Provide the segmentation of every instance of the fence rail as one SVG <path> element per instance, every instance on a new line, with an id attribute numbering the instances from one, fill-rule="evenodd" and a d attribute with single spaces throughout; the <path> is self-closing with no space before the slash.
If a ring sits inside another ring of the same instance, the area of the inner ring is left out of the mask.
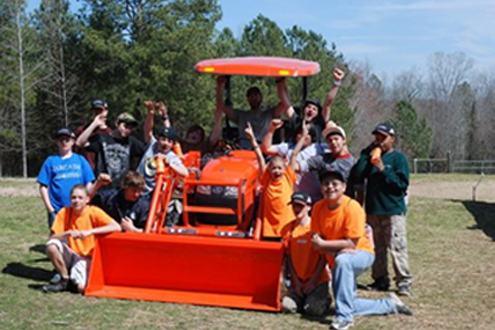
<path id="1" fill-rule="evenodd" d="M 451 172 L 460 173 L 495 174 L 495 160 L 451 160 L 448 158 L 415 158 L 412 163 L 413 167 L 413 173 L 447 173 Z"/>

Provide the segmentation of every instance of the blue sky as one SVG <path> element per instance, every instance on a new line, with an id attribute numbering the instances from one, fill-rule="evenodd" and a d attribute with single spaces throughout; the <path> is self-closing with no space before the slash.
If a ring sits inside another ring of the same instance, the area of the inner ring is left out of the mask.
<path id="1" fill-rule="evenodd" d="M 242 28 L 259 14 L 263 15 L 276 22 L 280 28 L 285 29 L 297 25 L 306 30 L 312 30 L 325 38 L 330 46 L 333 41 L 348 60 L 368 62 L 376 73 L 381 76 L 385 73 L 391 75 L 415 68 L 422 71 L 426 68 L 428 56 L 437 51 L 448 53 L 462 51 L 475 61 L 475 67 L 480 70 L 495 70 L 495 0 L 489 0 L 357 0 L 339 1 L 331 0 L 218 0 L 223 12 L 223 17 L 217 28 L 229 27 L 237 37 L 242 33 Z M 29 0 L 30 8 L 37 5 L 40 0 Z"/>

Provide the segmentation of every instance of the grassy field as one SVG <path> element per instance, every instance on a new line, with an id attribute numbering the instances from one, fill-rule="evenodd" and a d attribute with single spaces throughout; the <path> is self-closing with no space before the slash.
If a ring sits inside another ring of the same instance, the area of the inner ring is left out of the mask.
<path id="1" fill-rule="evenodd" d="M 91 298 L 68 293 L 56 294 L 43 294 L 39 289 L 50 278 L 52 267 L 42 252 L 44 243 L 47 237 L 46 216 L 40 200 L 37 196 L 8 196 L 0 197 L 0 268 L 0 329 L 232 329 L 328 329 L 332 315 L 317 321 L 310 321 L 299 316 L 187 305 Z M 411 266 L 414 275 L 413 296 L 405 300 L 415 313 L 414 317 L 396 316 L 364 317 L 358 318 L 354 329 L 495 329 L 495 296 L 492 291 L 495 287 L 495 203 L 442 199 L 433 199 L 412 196 L 408 221 L 408 232 Z M 1 180 L 0 188 L 14 185 L 16 189 L 31 188 L 34 182 L 10 181 Z M 455 181 L 455 177 L 417 176 L 414 180 Z M 382 294 L 358 291 L 359 295 L 379 298 Z M 370 282 L 369 273 L 360 277 L 361 284 Z"/>

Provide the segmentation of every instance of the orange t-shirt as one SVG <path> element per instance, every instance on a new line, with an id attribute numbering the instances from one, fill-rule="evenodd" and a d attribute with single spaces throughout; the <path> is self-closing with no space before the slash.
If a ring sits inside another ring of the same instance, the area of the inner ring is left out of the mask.
<path id="1" fill-rule="evenodd" d="M 292 208 L 289 204 L 293 192 L 293 188 L 296 181 L 296 174 L 288 165 L 280 179 L 274 180 L 272 179 L 267 166 L 260 179 L 260 183 L 263 187 L 263 195 L 262 199 L 263 207 L 263 213 L 262 217 L 263 221 L 263 237 L 281 237 L 281 230 L 290 220 L 294 219 Z"/>
<path id="2" fill-rule="evenodd" d="M 311 242 L 311 225 L 309 222 L 307 225 L 297 224 L 293 221 L 282 228 L 281 233 L 284 239 L 284 245 L 286 252 L 290 257 L 297 276 L 303 285 L 312 278 L 317 268 L 321 255 L 317 252 L 314 249 Z M 330 278 L 326 268 L 324 268 L 316 285 L 327 282 L 331 279 Z"/>
<path id="3" fill-rule="evenodd" d="M 358 202 L 344 195 L 342 203 L 336 210 L 328 210 L 326 199 L 322 199 L 314 205 L 312 213 L 312 232 L 320 234 L 324 240 L 354 239 L 358 239 L 356 246 L 356 250 L 362 250 L 374 254 L 374 251 L 365 233 L 365 213 Z M 330 267 L 334 267 L 334 256 L 331 254 L 325 254 Z"/>
<path id="4" fill-rule="evenodd" d="M 102 210 L 95 206 L 87 206 L 81 215 L 73 213 L 72 207 L 66 207 L 59 211 L 51 228 L 52 234 L 61 234 L 66 231 L 71 230 L 78 230 L 82 231 L 104 226 L 109 224 L 114 220 Z M 91 235 L 83 239 L 75 239 L 71 237 L 67 237 L 68 245 L 76 254 L 83 256 L 91 256 L 95 245 L 95 235 Z"/>

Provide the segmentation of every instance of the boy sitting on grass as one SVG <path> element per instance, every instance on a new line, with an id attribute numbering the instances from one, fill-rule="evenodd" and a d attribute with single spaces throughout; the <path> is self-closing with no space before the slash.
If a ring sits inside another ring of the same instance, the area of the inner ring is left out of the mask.
<path id="1" fill-rule="evenodd" d="M 56 270 L 61 276 L 58 282 L 43 287 L 44 292 L 58 292 L 67 290 L 69 283 L 73 284 L 79 293 L 83 293 L 87 283 L 88 271 L 91 261 L 91 257 L 95 244 L 95 235 L 108 233 L 121 230 L 120 225 L 103 211 L 97 207 L 88 205 L 89 201 L 89 194 L 87 188 L 83 185 L 75 185 L 72 189 L 70 194 L 71 206 L 63 208 L 57 215 L 51 229 L 52 234 L 46 245 L 47 254 Z"/>

